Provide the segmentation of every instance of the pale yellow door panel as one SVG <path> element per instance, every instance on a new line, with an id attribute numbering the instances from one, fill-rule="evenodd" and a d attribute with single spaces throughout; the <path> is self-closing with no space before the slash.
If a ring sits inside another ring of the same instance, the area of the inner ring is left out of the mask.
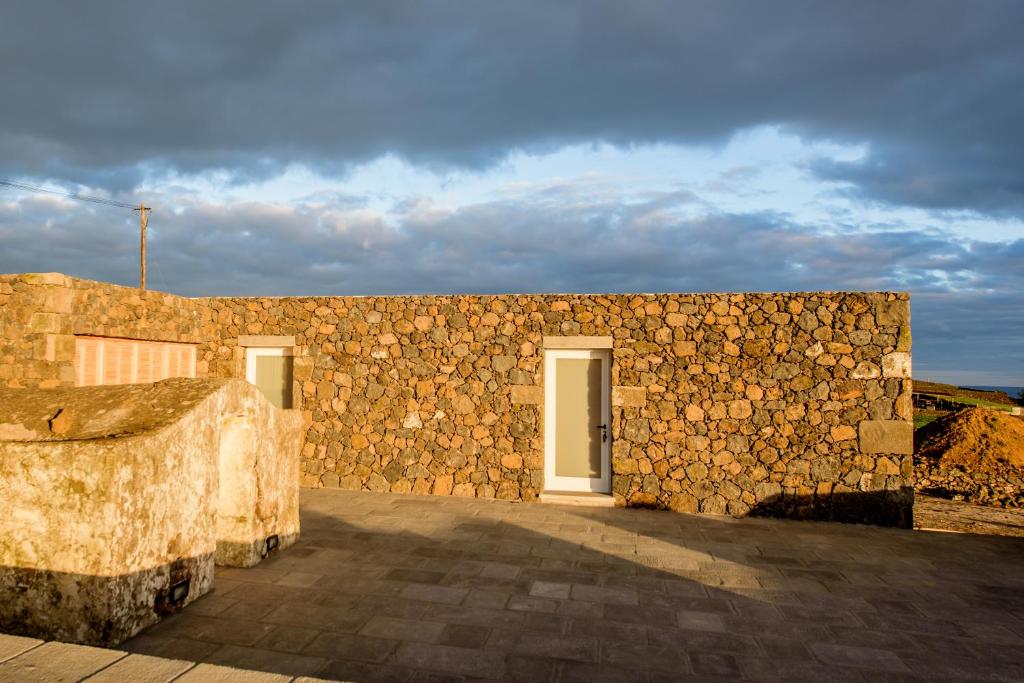
<path id="1" fill-rule="evenodd" d="M 598 478 L 602 476 L 602 431 L 599 425 L 603 424 L 601 398 L 602 388 L 601 379 L 602 361 L 598 359 L 582 359 L 560 358 L 556 360 L 556 424 L 555 473 L 559 476 Z"/>

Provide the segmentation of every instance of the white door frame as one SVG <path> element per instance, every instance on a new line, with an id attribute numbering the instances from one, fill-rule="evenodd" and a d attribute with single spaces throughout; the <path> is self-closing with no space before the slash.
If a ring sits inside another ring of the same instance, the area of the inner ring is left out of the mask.
<path id="1" fill-rule="evenodd" d="M 293 347 L 262 347 L 250 346 L 246 348 L 246 380 L 256 386 L 256 358 L 260 356 L 282 356 L 289 357 L 294 356 L 294 351 Z M 294 409 L 295 404 L 294 395 L 292 395 L 289 402 Z M 294 394 L 294 389 L 290 392 Z"/>
<path id="2" fill-rule="evenodd" d="M 544 396 L 545 409 L 544 448 L 544 490 L 549 491 L 586 491 L 611 494 L 611 421 L 610 376 L 611 349 L 546 349 L 545 353 Z M 602 462 L 602 476 L 597 478 L 556 476 L 555 471 L 556 379 L 555 365 L 556 359 L 597 359 L 601 361 L 601 386 L 602 424 L 606 425 L 608 439 L 602 442 L 601 458 Z"/>

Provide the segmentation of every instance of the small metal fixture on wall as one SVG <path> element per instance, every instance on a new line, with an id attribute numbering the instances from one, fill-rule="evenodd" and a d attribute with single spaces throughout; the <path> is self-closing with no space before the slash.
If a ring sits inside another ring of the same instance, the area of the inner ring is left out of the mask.
<path id="1" fill-rule="evenodd" d="M 170 586 L 169 590 L 168 601 L 169 604 L 175 606 L 181 605 L 185 601 L 189 594 L 190 590 L 190 579 L 187 578 Z"/>

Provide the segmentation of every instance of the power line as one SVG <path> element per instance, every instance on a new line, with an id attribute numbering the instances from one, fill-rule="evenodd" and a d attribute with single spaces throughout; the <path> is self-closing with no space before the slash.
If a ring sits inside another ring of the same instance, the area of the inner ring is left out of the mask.
<path id="1" fill-rule="evenodd" d="M 54 195 L 81 201 L 89 202 L 121 208 L 130 209 L 138 208 L 135 205 L 105 198 L 83 195 L 76 193 L 71 193 L 39 187 L 7 180 L 0 178 L 0 185 L 11 187 L 17 189 Z"/>
<path id="2" fill-rule="evenodd" d="M 54 190 L 3 179 L 0 179 L 0 185 L 27 191 L 55 195 L 80 201 L 88 202 L 136 211 L 140 212 L 140 289 L 146 290 L 146 234 L 148 219 L 147 212 L 152 211 L 152 207 L 148 207 L 143 203 L 136 205 L 109 199 Z"/>

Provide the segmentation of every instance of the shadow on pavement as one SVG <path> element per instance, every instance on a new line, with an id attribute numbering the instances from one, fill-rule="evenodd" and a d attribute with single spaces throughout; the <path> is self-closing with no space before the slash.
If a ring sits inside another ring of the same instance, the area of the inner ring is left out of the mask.
<path id="1" fill-rule="evenodd" d="M 218 570 L 214 593 L 125 644 L 127 650 L 297 676 L 308 675 L 357 681 L 470 680 L 675 680 L 688 677 L 861 680 L 866 676 L 1024 676 L 1019 660 L 996 654 L 996 642 L 1021 640 L 1020 616 L 1024 614 L 1024 584 L 1009 564 L 1024 559 L 1024 543 L 1014 547 L 974 544 L 972 558 L 942 558 L 958 544 L 946 541 L 921 544 L 911 532 L 867 527 L 700 516 L 658 511 L 599 509 L 332 491 L 304 491 L 302 539 L 253 570 Z M 971 575 L 986 560 L 993 574 L 981 581 Z"/>

